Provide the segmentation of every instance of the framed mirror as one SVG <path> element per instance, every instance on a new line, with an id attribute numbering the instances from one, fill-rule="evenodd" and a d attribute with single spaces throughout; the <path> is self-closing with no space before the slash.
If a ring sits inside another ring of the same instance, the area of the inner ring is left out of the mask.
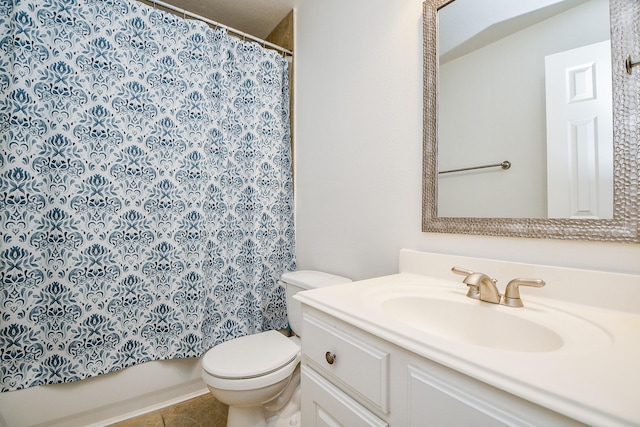
<path id="1" fill-rule="evenodd" d="M 625 65 L 627 55 L 640 59 L 640 4 L 635 0 L 545 0 L 507 1 L 501 6 L 499 0 L 426 0 L 424 5 L 423 231 L 483 235 L 640 243 L 639 184 L 640 164 L 638 116 L 640 112 L 640 67 L 628 74 Z M 592 113 L 592 99 L 601 99 L 598 112 Z"/>

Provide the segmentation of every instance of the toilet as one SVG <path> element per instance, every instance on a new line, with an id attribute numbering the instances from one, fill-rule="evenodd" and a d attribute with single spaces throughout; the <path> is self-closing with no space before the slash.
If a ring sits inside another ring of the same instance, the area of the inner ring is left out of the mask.
<path id="1" fill-rule="evenodd" d="M 202 359 L 202 377 L 213 396 L 222 403 L 229 405 L 227 427 L 263 427 L 300 426 L 299 416 L 300 406 L 300 387 L 299 364 L 301 355 L 300 334 L 302 321 L 301 304 L 292 297 L 299 291 L 351 282 L 350 279 L 318 271 L 303 270 L 283 274 L 280 281 L 286 288 L 287 313 L 291 329 L 296 335 L 289 337 L 278 331 L 267 331 L 230 340 L 214 347 L 205 353 Z"/>

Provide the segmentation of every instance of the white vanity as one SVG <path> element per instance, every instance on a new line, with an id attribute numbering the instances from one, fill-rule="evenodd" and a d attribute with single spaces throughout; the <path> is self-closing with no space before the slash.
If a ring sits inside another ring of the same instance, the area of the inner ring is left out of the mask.
<path id="1" fill-rule="evenodd" d="M 302 421 L 305 426 L 574 426 L 640 426 L 640 276 L 495 261 L 401 250 L 399 274 L 300 293 L 297 297 L 303 304 Z M 508 281 L 516 277 L 542 278 L 547 284 L 543 289 L 521 289 L 524 308 L 515 308 L 466 298 L 467 286 L 450 270 L 454 265 L 496 277 L 501 293 Z"/>

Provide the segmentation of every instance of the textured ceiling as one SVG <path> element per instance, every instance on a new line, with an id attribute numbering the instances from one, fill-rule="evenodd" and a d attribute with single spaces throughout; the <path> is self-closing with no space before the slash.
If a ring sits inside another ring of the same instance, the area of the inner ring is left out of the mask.
<path id="1" fill-rule="evenodd" d="M 271 31 L 293 8 L 298 0 L 162 0 L 165 2 L 199 15 L 254 36 L 264 39 Z M 154 0 L 148 0 L 151 4 Z"/>

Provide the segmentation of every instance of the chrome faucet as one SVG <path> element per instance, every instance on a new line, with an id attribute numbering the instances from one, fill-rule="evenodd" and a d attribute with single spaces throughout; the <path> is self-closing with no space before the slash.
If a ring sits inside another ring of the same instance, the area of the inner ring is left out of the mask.
<path id="1" fill-rule="evenodd" d="M 484 273 L 474 272 L 458 267 L 452 267 L 452 273 L 467 276 L 462 280 L 468 287 L 467 297 L 496 304 L 500 304 L 512 307 L 524 307 L 520 297 L 519 286 L 541 287 L 545 285 L 544 281 L 540 279 L 529 279 L 519 278 L 511 280 L 506 287 L 504 297 L 500 294 L 496 285 L 498 280 L 492 279 Z"/>
<path id="2" fill-rule="evenodd" d="M 463 275 L 467 276 L 462 280 L 469 288 L 467 293 L 467 297 L 491 303 L 498 304 L 501 302 L 501 296 L 496 285 L 498 280 L 492 279 L 484 273 L 474 272 L 458 267 L 452 267 L 452 273 Z"/>

